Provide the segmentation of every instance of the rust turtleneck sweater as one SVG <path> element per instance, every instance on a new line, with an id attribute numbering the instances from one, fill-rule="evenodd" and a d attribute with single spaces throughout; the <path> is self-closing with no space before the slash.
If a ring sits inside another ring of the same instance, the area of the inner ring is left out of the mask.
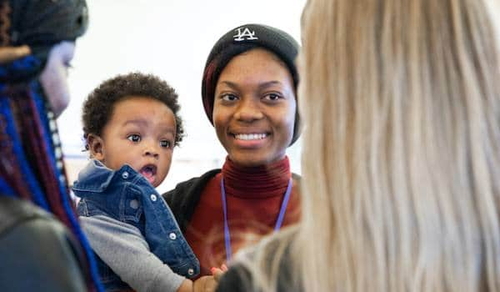
<path id="1" fill-rule="evenodd" d="M 224 181 L 228 214 L 228 221 L 231 238 L 231 244 L 233 256 L 241 248 L 254 242 L 261 237 L 273 231 L 291 174 L 288 157 L 268 165 L 256 167 L 240 167 L 227 158 L 221 172 L 208 183 L 203 191 L 198 205 L 187 228 L 185 237 L 200 261 L 201 271 L 200 275 L 209 275 L 211 267 L 217 267 L 226 262 L 226 254 L 224 236 L 224 222 L 220 182 L 223 175 Z M 282 227 L 297 222 L 300 214 L 298 194 L 299 190 L 298 183 L 294 180 Z"/>

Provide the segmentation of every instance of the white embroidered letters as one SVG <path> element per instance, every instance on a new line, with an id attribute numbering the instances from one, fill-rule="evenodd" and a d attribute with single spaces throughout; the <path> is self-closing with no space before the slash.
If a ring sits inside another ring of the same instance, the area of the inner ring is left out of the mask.
<path id="1" fill-rule="evenodd" d="M 259 38 L 255 36 L 255 31 L 250 31 L 249 28 L 244 27 L 246 28 L 244 28 L 242 27 L 235 30 L 239 33 L 238 34 L 233 36 L 233 37 L 235 41 L 254 40 L 258 39 Z"/>

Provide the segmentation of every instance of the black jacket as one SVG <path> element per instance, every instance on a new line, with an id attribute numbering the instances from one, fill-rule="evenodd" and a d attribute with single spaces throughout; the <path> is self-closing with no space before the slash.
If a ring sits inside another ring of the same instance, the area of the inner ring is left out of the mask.
<path id="1" fill-rule="evenodd" d="M 30 203 L 18 198 L 7 197 L 0 195 L 0 291 L 49 291 L 53 292 L 64 291 L 88 291 L 85 280 L 82 253 L 72 233 L 61 223 L 50 214 Z"/>

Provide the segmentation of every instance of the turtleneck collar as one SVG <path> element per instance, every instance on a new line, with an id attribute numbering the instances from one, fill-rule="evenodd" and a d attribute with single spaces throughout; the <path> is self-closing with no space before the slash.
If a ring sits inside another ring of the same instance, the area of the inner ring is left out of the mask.
<path id="1" fill-rule="evenodd" d="M 281 196 L 285 193 L 291 174 L 289 160 L 286 155 L 283 159 L 266 165 L 254 167 L 244 167 L 236 164 L 227 157 L 222 169 L 222 175 L 224 179 L 225 191 L 228 196 L 232 196 L 251 199 L 262 198 L 266 198 L 276 196 Z"/>

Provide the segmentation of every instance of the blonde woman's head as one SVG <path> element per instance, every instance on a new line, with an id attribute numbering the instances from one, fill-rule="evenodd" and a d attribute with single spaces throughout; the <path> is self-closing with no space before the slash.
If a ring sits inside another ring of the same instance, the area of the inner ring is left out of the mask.
<path id="1" fill-rule="evenodd" d="M 300 108 L 305 124 L 303 135 L 303 220 L 297 245 L 302 251 L 301 271 L 307 291 L 453 291 L 500 290 L 500 229 L 499 222 L 500 168 L 500 71 L 498 44 L 499 30 L 493 23 L 493 12 L 500 12 L 497 2 L 484 0 L 357 0 L 309 0 L 302 17 L 303 50 L 300 57 L 301 81 L 299 86 Z"/>
<path id="2" fill-rule="evenodd" d="M 283 266 L 296 282 L 290 281 L 291 290 L 318 291 L 500 291 L 500 75 L 499 28 L 494 24 L 500 3 L 494 0 L 309 0 L 302 16 L 302 51 L 299 57 L 299 109 L 304 122 L 302 167 L 302 221 L 296 230 L 289 229 L 260 244 L 253 261 L 247 259 L 256 291 L 273 291 L 282 286 Z"/>

